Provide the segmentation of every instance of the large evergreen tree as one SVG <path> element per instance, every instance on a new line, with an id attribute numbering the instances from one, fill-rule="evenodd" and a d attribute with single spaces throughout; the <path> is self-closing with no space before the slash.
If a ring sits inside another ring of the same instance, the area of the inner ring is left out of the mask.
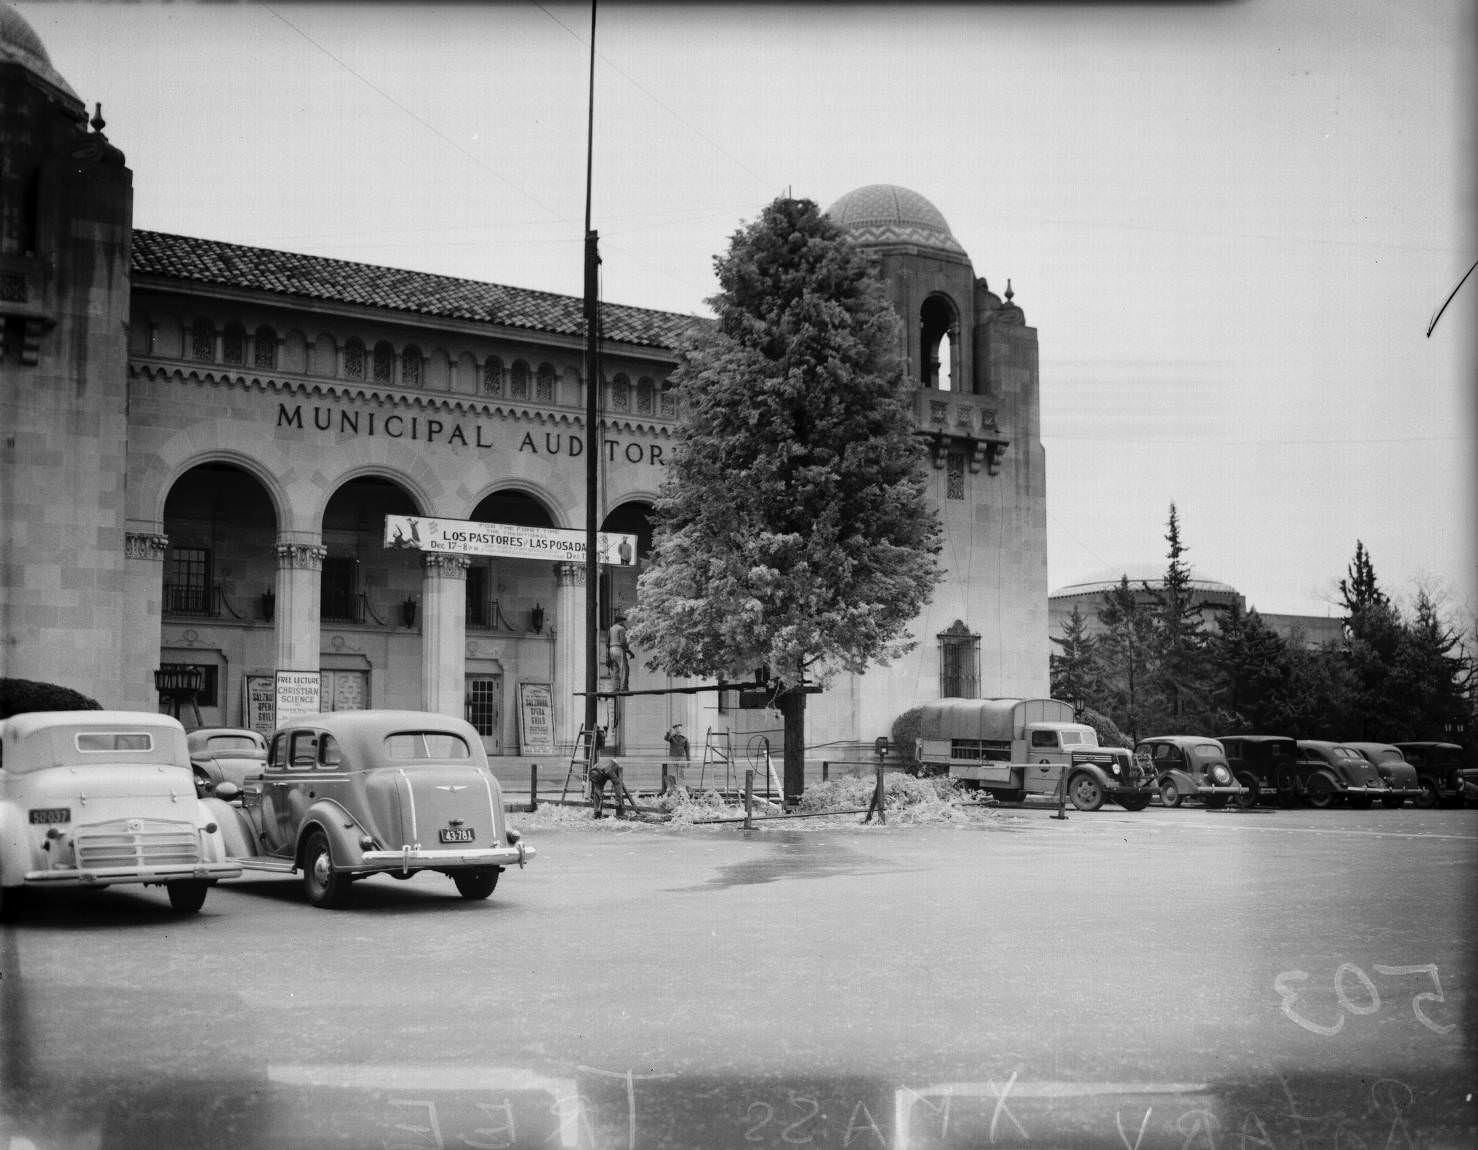
<path id="1" fill-rule="evenodd" d="M 779 198 L 733 236 L 728 252 L 714 260 L 721 291 L 710 300 L 718 321 L 689 339 L 673 376 L 681 409 L 667 476 L 654 509 L 654 550 L 629 621 L 632 641 L 651 653 L 650 665 L 676 675 L 746 677 L 763 666 L 785 719 L 785 790 L 788 803 L 803 790 L 805 694 L 839 671 L 860 672 L 913 646 L 906 627 L 926 605 L 938 580 L 941 528 L 926 498 L 926 472 L 906 396 L 896 317 L 869 260 L 811 200 Z"/>
<path id="2" fill-rule="evenodd" d="M 1070 701 L 1079 706 L 1098 702 L 1102 693 L 1102 674 L 1097 648 L 1097 640 L 1088 632 L 1088 621 L 1075 604 L 1072 613 L 1064 623 L 1062 637 L 1051 637 L 1051 642 L 1061 648 L 1060 653 L 1051 654 L 1049 660 L 1051 691 L 1054 698 Z"/>
<path id="3" fill-rule="evenodd" d="M 1098 650 L 1104 672 L 1104 699 L 1102 708 L 1136 741 L 1147 732 L 1143 721 L 1154 646 L 1154 619 L 1125 575 L 1118 586 L 1105 593 L 1098 614 L 1099 621 L 1107 630 L 1097 638 Z"/>
<path id="4" fill-rule="evenodd" d="M 1146 680 L 1151 689 L 1147 713 L 1166 733 L 1190 733 L 1200 729 L 1209 716 L 1205 690 L 1208 669 L 1205 658 L 1207 635 L 1200 604 L 1193 589 L 1190 568 L 1182 559 L 1186 549 L 1182 542 L 1176 505 L 1171 502 L 1165 538 L 1168 545 L 1166 573 L 1158 587 L 1147 587 L 1153 608 L 1155 645 Z"/>

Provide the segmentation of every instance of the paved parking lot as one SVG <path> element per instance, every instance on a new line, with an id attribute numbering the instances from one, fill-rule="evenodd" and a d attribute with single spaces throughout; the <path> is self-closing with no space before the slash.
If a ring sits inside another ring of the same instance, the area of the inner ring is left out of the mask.
<path id="1" fill-rule="evenodd" d="M 350 910 L 314 910 L 291 877 L 251 877 L 214 890 L 199 917 L 176 919 L 155 890 L 58 897 L 0 936 L 0 1056 L 4 1070 L 0 1146 L 440 1147 L 445 1146 L 701 1147 L 1248 1146 L 1471 1146 L 1478 1137 L 1472 1089 L 1478 811 L 1105 811 L 1089 814 L 1038 807 L 980 811 L 951 826 L 861 825 L 860 820 L 678 828 L 588 818 L 567 810 L 521 817 L 540 855 L 526 870 L 507 873 L 489 903 L 463 903 L 440 875 L 357 883 Z"/>

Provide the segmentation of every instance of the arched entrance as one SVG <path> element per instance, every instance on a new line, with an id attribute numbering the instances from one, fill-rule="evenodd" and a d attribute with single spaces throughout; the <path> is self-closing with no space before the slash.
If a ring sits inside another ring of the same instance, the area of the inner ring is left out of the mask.
<path id="1" fill-rule="evenodd" d="M 206 726 L 246 726 L 251 720 L 245 700 L 246 678 L 253 668 L 270 669 L 274 658 L 274 639 L 277 515 L 270 495 L 261 481 L 240 466 L 214 460 L 188 469 L 171 486 L 163 508 L 162 531 L 167 540 L 163 573 L 159 667 L 165 670 L 199 669 L 201 684 L 194 701 Z M 187 707 L 181 717 L 193 726 L 194 711 Z"/>

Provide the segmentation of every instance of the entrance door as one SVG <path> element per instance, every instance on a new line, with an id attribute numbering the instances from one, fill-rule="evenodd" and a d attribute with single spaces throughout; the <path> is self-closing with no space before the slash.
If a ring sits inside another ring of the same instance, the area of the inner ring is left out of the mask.
<path id="1" fill-rule="evenodd" d="M 323 670 L 321 674 L 322 707 L 326 711 L 341 711 L 365 709 L 368 705 L 368 672 L 360 670 Z"/>
<path id="2" fill-rule="evenodd" d="M 485 749 L 491 754 L 500 754 L 503 681 L 503 674 L 467 676 L 466 717 L 483 739 Z"/>

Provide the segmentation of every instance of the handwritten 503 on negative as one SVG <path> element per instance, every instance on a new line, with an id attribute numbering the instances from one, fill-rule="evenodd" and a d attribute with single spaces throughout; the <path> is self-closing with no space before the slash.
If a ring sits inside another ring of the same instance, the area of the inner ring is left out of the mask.
<path id="1" fill-rule="evenodd" d="M 1274 980 L 1274 989 L 1281 996 L 1280 1009 L 1291 1020 L 1308 1031 L 1321 1036 L 1333 1036 L 1343 1030 L 1347 1015 L 1363 1016 L 1376 1014 L 1382 1007 L 1381 995 L 1374 982 L 1358 965 L 1346 962 L 1335 970 L 1333 984 L 1341 1011 L 1330 1024 L 1322 1024 L 1303 1015 L 1297 1005 L 1300 993 L 1298 985 L 1310 979 L 1308 972 L 1297 970 L 1281 972 Z M 1375 974 L 1388 977 L 1417 976 L 1429 978 L 1433 989 L 1413 995 L 1411 1002 L 1413 1014 L 1420 1023 L 1437 1034 L 1447 1034 L 1455 1029 L 1455 1023 L 1437 1023 L 1426 1013 L 1426 1004 L 1446 1002 L 1436 964 L 1400 965 L 1374 965 Z"/>

